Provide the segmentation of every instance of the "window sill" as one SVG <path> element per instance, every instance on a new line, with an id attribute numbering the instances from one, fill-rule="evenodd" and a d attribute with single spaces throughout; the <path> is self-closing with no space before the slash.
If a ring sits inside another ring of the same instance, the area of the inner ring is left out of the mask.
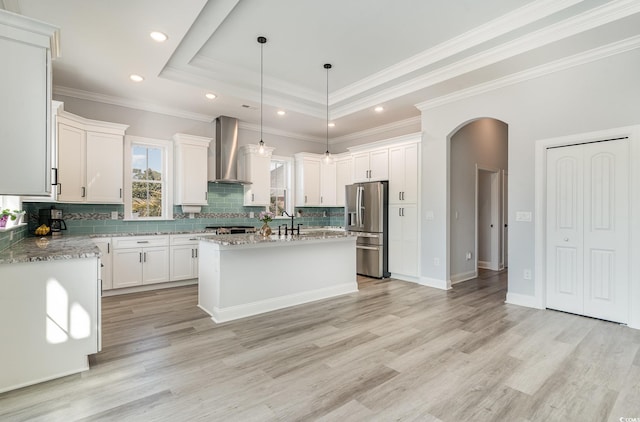
<path id="1" fill-rule="evenodd" d="M 156 222 L 169 221 L 173 221 L 176 219 L 172 218 L 124 218 L 120 221 L 133 222 L 137 222 L 141 221 L 148 222 Z"/>
<path id="2" fill-rule="evenodd" d="M 27 223 L 21 223 L 17 225 L 12 225 L 5 227 L 0 228 L 0 232 L 6 232 L 14 230 L 24 226 L 27 226 Z"/>

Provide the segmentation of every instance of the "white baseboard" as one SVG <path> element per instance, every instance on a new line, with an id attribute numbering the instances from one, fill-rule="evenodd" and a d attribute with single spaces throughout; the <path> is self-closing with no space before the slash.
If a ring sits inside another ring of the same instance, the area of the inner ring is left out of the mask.
<path id="1" fill-rule="evenodd" d="M 443 290 L 447 290 L 451 289 L 451 281 L 445 280 L 435 279 L 427 277 L 420 277 L 419 284 L 430 287 L 437 288 Z"/>
<path id="2" fill-rule="evenodd" d="M 102 291 L 102 297 L 133 293 L 163 289 L 198 284 L 198 278 L 195 279 L 183 280 L 179 281 L 151 284 L 139 286 L 124 288 L 119 288 L 107 290 Z"/>
<path id="3" fill-rule="evenodd" d="M 264 313 L 288 307 L 356 292 L 358 291 L 357 286 L 352 283 L 344 283 L 336 286 L 275 298 L 263 300 L 255 302 L 223 308 L 214 307 L 212 313 L 205 311 L 211 315 L 214 322 L 220 323 Z M 204 309 L 198 305 L 202 309 Z"/>
<path id="4" fill-rule="evenodd" d="M 505 303 L 510 304 L 526 307 L 540 309 L 545 309 L 540 302 L 540 300 L 535 296 L 525 295 L 507 292 Z"/>
<path id="5" fill-rule="evenodd" d="M 391 273 L 390 279 L 391 278 L 398 280 L 406 281 L 408 282 L 419 283 L 419 277 L 417 276 L 411 276 L 400 274 L 395 273 Z"/>
<path id="6" fill-rule="evenodd" d="M 454 284 L 455 284 L 473 279 L 478 277 L 478 273 L 477 270 L 473 270 L 463 273 L 455 274 L 450 277 L 452 286 Z"/>

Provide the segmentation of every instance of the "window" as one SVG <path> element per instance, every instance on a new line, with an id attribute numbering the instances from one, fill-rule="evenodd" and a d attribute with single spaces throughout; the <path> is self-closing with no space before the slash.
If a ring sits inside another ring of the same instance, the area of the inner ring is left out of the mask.
<path id="1" fill-rule="evenodd" d="M 291 171 L 292 163 L 290 158 L 273 156 L 271 160 L 270 167 L 270 203 L 268 210 L 274 213 L 278 217 L 284 216 L 283 211 L 291 215 L 293 214 L 293 202 L 291 184 Z"/>
<path id="2" fill-rule="evenodd" d="M 168 220 L 173 218 L 171 205 L 172 201 L 171 181 L 172 145 L 169 141 L 158 140 L 127 136 L 125 140 L 125 219 Z"/>

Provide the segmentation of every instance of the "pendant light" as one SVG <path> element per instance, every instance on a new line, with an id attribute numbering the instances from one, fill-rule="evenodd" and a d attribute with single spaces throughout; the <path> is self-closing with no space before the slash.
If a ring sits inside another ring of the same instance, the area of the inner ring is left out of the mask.
<path id="1" fill-rule="evenodd" d="M 260 45 L 261 52 L 260 57 L 260 132 L 259 153 L 262 155 L 265 151 L 265 144 L 263 140 L 263 49 L 264 45 L 267 41 L 266 37 L 262 36 L 258 36 L 257 40 Z"/>
<path id="2" fill-rule="evenodd" d="M 327 164 L 331 162 L 331 155 L 329 151 L 329 69 L 333 68 L 331 64 L 328 63 L 323 65 L 326 70 L 326 120 L 327 118 L 326 125 L 326 144 L 325 161 Z"/>

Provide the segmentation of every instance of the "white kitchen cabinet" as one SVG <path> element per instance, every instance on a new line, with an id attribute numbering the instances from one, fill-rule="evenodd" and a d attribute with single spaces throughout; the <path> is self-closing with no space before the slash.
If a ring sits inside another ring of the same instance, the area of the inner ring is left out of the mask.
<path id="1" fill-rule="evenodd" d="M 341 207 L 345 205 L 345 186 L 352 184 L 352 159 L 350 155 L 346 157 L 338 158 L 335 159 L 336 167 L 336 206 L 341 206 Z"/>
<path id="2" fill-rule="evenodd" d="M 175 193 L 175 205 L 208 205 L 208 191 L 207 172 L 208 158 L 207 160 L 208 149 L 211 139 L 192 135 L 178 133 L 173 136 L 174 145 Z"/>
<path id="3" fill-rule="evenodd" d="M 384 148 L 370 151 L 365 151 L 357 153 L 353 155 L 353 182 L 362 182 L 387 180 L 389 176 L 388 149 Z"/>
<path id="4" fill-rule="evenodd" d="M 57 122 L 57 167 L 54 172 L 56 176 L 57 200 L 61 202 L 88 203 L 123 203 L 123 154 L 124 132 L 128 126 L 114 123 L 96 121 L 83 118 L 64 111 L 58 111 L 56 116 Z"/>
<path id="5" fill-rule="evenodd" d="M 337 197 L 336 192 L 337 181 L 336 163 L 334 162 L 327 163 L 322 159 L 320 167 L 320 204 L 323 206 L 335 206 Z"/>
<path id="6" fill-rule="evenodd" d="M 389 148 L 389 204 L 416 204 L 418 200 L 418 156 L 419 152 L 418 143 L 413 144 L 407 144 Z"/>
<path id="7" fill-rule="evenodd" d="M 183 235 L 170 235 L 170 280 L 174 281 L 194 279 L 198 277 L 198 241 L 193 233 Z"/>
<path id="8" fill-rule="evenodd" d="M 2 142 L 2 151 L 0 155 L 0 195 L 22 195 L 49 196 L 52 190 L 51 183 L 51 53 L 50 49 L 51 41 L 57 31 L 57 27 L 0 10 L 0 54 L 3 62 L 0 66 L 0 138 Z"/>
<path id="9" fill-rule="evenodd" d="M 244 185 L 244 206 L 266 206 L 270 204 L 270 168 L 272 153 L 275 148 L 264 147 L 264 151 L 261 155 L 259 151 L 259 145 L 244 145 L 239 148 L 238 167 L 238 179 L 251 182 L 249 185 Z"/>
<path id="10" fill-rule="evenodd" d="M 417 204 L 402 205 L 392 204 L 389 208 L 389 270 L 392 274 L 392 277 L 403 279 L 403 276 L 412 279 L 418 276 L 418 221 Z"/>
<path id="11" fill-rule="evenodd" d="M 94 238 L 94 242 L 100 250 L 101 254 L 100 260 L 101 262 L 100 274 L 102 282 L 102 291 L 113 289 L 113 280 L 112 276 L 113 266 L 113 251 L 111 238 Z"/>
<path id="12" fill-rule="evenodd" d="M 296 192 L 295 199 L 296 206 L 321 206 L 321 201 L 320 174 L 321 160 L 318 155 L 303 153 L 299 153 L 295 155 L 295 163 L 296 167 L 295 176 L 296 183 L 295 192 Z"/>
<path id="13" fill-rule="evenodd" d="M 137 286 L 149 284 L 166 282 L 170 280 L 169 236 L 159 235 L 161 236 L 145 236 L 113 237 L 113 288 L 120 288 Z"/>

